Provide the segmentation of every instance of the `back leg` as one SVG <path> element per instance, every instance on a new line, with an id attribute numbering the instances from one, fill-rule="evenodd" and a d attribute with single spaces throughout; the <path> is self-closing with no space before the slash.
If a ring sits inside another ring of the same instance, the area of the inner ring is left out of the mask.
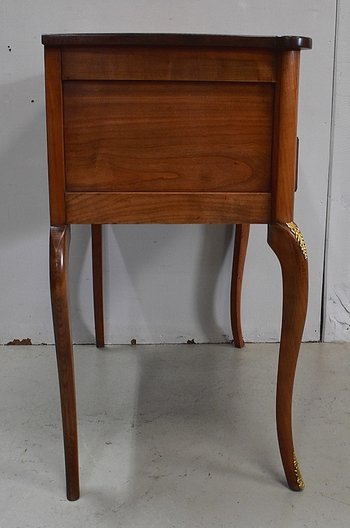
<path id="1" fill-rule="evenodd" d="M 250 224 L 236 224 L 233 260 L 231 286 L 231 323 L 234 346 L 238 348 L 244 347 L 244 343 L 241 326 L 241 295 L 243 274 L 246 255 L 250 228 Z"/>
<path id="2" fill-rule="evenodd" d="M 95 327 L 96 347 L 104 347 L 105 343 L 104 338 L 104 325 L 103 302 L 103 285 L 102 256 L 102 225 L 98 224 L 91 224 L 92 248 L 92 259 L 93 281 L 93 290 L 94 312 Z"/>

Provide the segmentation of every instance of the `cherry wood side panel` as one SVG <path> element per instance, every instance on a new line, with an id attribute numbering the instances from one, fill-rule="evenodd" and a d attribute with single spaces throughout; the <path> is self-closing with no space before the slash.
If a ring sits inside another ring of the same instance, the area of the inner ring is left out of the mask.
<path id="1" fill-rule="evenodd" d="M 271 147 L 273 130 L 274 85 L 269 83 L 216 83 L 90 82 L 68 82 L 64 83 L 66 174 L 68 191 L 162 191 L 171 192 L 184 191 L 269 192 L 271 188 Z"/>
<path id="2" fill-rule="evenodd" d="M 226 49 L 166 47 L 147 47 L 128 46 L 124 47 L 81 47 L 63 48 L 62 53 L 62 74 L 64 80 L 143 80 L 174 81 L 247 81 L 274 82 L 276 78 L 276 53 L 270 50 Z"/>
<path id="3" fill-rule="evenodd" d="M 63 127 L 63 106 L 62 93 L 61 70 L 61 51 L 57 48 L 45 48 L 45 73 L 46 107 L 47 139 L 48 163 L 49 185 L 50 207 L 50 216 L 52 225 L 61 225 L 65 224 L 65 203 L 64 199 L 65 181 L 64 150 Z"/>
<path id="4" fill-rule="evenodd" d="M 272 199 L 273 215 L 274 222 L 279 222 L 283 223 L 292 221 L 294 213 L 294 195 L 296 180 L 297 136 L 297 117 L 299 70 L 300 52 L 297 51 L 281 52 L 279 68 L 279 76 L 277 86 L 276 98 L 274 134 L 273 157 L 273 195 Z"/>
<path id="5" fill-rule="evenodd" d="M 114 193 L 110 192 L 102 193 L 71 193 L 66 193 L 67 218 L 69 223 L 125 223 L 217 223 L 268 223 L 271 216 L 271 204 L 270 193 L 151 193 Z"/>

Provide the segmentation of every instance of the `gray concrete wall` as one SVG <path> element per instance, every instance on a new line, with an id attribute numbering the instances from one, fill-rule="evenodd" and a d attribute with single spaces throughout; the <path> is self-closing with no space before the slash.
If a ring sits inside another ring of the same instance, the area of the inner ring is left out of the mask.
<path id="1" fill-rule="evenodd" d="M 350 4 L 345 0 L 340 0 L 338 5 L 337 40 L 335 59 L 334 98 L 334 107 L 332 129 L 332 151 L 330 177 L 326 257 L 325 309 L 324 330 L 324 340 L 329 341 L 349 341 L 350 337 L 350 267 L 349 263 L 350 253 L 349 237 L 350 217 L 350 41 L 349 37 L 350 17 Z"/>
<path id="2" fill-rule="evenodd" d="M 311 280 L 309 313 L 304 338 L 317 341 L 320 337 L 321 307 L 327 200 L 336 1 L 326 0 L 295 1 L 259 0 L 176 0 L 107 0 L 103 1 L 1 0 L 0 12 L 0 343 L 28 337 L 36 343 L 53 341 L 48 286 L 48 219 L 43 67 L 43 49 L 39 40 L 42 33 L 73 32 L 191 32 L 241 34 L 297 34 L 313 37 L 314 50 L 302 53 L 299 125 L 300 148 L 299 191 L 296 197 L 296 220 L 303 232 L 309 247 Z M 228 304 L 233 229 L 228 226 L 112 226 L 106 228 L 105 254 L 106 322 L 107 341 L 115 343 L 129 342 L 134 337 L 139 342 L 221 341 L 230 339 Z M 278 339 L 280 319 L 280 271 L 275 257 L 266 244 L 266 227 L 254 225 L 249 248 L 244 286 L 243 318 L 246 339 L 250 341 L 269 341 Z M 93 341 L 89 231 L 85 225 L 73 228 L 71 250 L 71 306 L 75 341 L 82 343 Z M 348 275 L 340 285 L 341 293 L 350 288 Z M 339 127 L 338 134 L 341 139 L 343 132 Z"/>

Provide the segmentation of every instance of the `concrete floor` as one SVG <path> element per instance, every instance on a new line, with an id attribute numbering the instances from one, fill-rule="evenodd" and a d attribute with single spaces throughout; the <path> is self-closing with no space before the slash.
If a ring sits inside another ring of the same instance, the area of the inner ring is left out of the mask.
<path id="1" fill-rule="evenodd" d="M 117 346 L 99 350 L 91 346 L 75 346 L 78 401 L 81 479 L 81 499 L 73 504 L 65 500 L 62 439 L 54 347 L 50 346 L 1 347 L 0 414 L 0 528 L 110 527 L 127 528 L 213 527 L 257 528 L 274 527 L 319 527 L 336 528 L 350 526 L 350 407 L 349 403 L 350 345 L 303 344 L 299 362 L 294 401 L 294 426 L 295 442 L 306 487 L 303 493 L 295 493 L 286 488 L 277 446 L 274 416 L 274 401 L 277 345 L 247 345 L 245 350 L 236 350 L 227 345 Z"/>

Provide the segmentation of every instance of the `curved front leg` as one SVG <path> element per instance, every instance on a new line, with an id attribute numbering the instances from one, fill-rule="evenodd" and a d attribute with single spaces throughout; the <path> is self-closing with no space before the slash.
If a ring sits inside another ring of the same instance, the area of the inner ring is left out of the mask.
<path id="1" fill-rule="evenodd" d="M 231 309 L 231 325 L 233 337 L 233 342 L 235 347 L 240 348 L 244 347 L 244 341 L 241 326 L 241 297 L 243 274 L 250 229 L 250 224 L 237 224 L 235 228 L 235 235 L 233 259 L 231 285 L 230 307 Z"/>
<path id="2" fill-rule="evenodd" d="M 294 222 L 270 225 L 268 231 L 268 242 L 278 258 L 282 269 L 283 291 L 283 307 L 277 385 L 276 408 L 277 429 L 279 445 L 282 461 L 288 484 L 291 489 L 297 491 L 303 489 L 304 485 L 299 469 L 293 445 L 292 424 L 292 397 L 296 366 L 306 317 L 308 293 L 308 267 L 306 246 L 302 234 Z"/>
<path id="3" fill-rule="evenodd" d="M 50 228 L 50 281 L 52 309 L 60 392 L 64 442 L 67 492 L 67 498 L 72 501 L 79 499 L 79 477 L 78 454 L 77 427 L 74 368 L 69 313 L 68 290 L 68 265 L 70 234 L 70 226 L 59 226 Z"/>

